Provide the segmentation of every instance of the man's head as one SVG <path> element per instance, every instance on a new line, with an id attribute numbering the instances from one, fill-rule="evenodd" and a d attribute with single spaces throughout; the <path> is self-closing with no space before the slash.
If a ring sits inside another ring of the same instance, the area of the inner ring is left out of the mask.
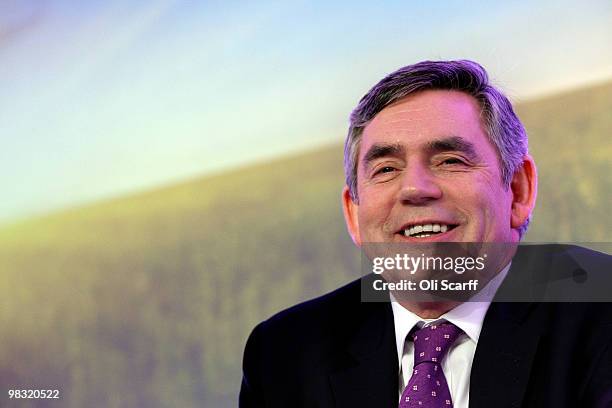
<path id="1" fill-rule="evenodd" d="M 449 241 L 480 242 L 517 242 L 526 230 L 535 201 L 537 187 L 535 166 L 527 151 L 527 136 L 508 99 L 490 84 L 485 69 L 472 61 L 427 61 L 402 68 L 384 78 L 365 95 L 351 115 L 350 126 L 345 146 L 346 187 L 343 193 L 343 204 L 348 227 L 355 242 L 404 242 Z M 432 231 L 420 232 L 430 237 L 417 238 L 419 226 L 431 225 Z"/>

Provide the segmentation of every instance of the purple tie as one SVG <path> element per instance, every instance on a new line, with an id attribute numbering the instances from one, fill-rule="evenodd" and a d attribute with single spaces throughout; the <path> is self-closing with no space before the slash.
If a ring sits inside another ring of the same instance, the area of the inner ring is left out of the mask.
<path id="1" fill-rule="evenodd" d="M 450 347 L 463 331 L 449 322 L 425 327 L 414 332 L 412 336 L 414 343 L 414 366 L 413 373 L 400 399 L 399 408 L 452 408 L 453 406 L 449 388 L 440 364 Z"/>

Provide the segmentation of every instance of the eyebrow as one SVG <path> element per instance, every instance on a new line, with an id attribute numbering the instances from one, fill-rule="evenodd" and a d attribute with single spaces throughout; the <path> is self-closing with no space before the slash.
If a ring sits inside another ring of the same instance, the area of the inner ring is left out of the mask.
<path id="1" fill-rule="evenodd" d="M 403 157 L 405 154 L 405 149 L 403 145 L 395 143 L 397 144 L 375 144 L 370 147 L 366 153 L 363 160 L 363 168 L 367 169 L 371 163 L 377 159 L 384 157 Z"/>
<path id="2" fill-rule="evenodd" d="M 445 138 L 428 142 L 426 148 L 429 152 L 434 153 L 446 152 L 451 151 L 455 151 L 464 153 L 469 159 L 474 159 L 478 157 L 474 144 L 468 141 L 461 137 L 457 136 L 453 136 Z"/>
<path id="3" fill-rule="evenodd" d="M 473 160 L 478 158 L 474 144 L 457 135 L 435 140 L 429 142 L 425 145 L 425 149 L 431 154 L 452 151 L 461 152 L 466 155 L 468 159 Z M 396 157 L 400 158 L 405 156 L 405 147 L 401 144 L 396 143 L 392 144 L 375 144 L 370 147 L 366 153 L 363 160 L 363 168 L 367 169 L 372 162 L 383 157 Z"/>

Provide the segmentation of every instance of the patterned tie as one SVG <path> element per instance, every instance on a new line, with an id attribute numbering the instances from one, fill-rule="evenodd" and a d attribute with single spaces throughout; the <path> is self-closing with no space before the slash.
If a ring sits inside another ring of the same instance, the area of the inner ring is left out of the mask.
<path id="1" fill-rule="evenodd" d="M 440 364 L 448 350 L 463 331 L 456 326 L 446 322 L 441 324 L 433 325 L 415 331 L 412 337 L 414 341 L 414 368 L 413 373 L 400 399 L 399 408 L 452 408 L 452 401 L 448 385 Z"/>

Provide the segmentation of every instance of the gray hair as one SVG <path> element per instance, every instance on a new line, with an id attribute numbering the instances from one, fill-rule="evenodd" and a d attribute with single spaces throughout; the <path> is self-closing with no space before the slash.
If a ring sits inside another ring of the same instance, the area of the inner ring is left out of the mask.
<path id="1" fill-rule="evenodd" d="M 461 91 L 475 98 L 481 109 L 481 117 L 489 139 L 496 148 L 500 162 L 502 182 L 505 187 L 509 188 L 514 173 L 519 169 L 528 150 L 527 132 L 515 113 L 508 98 L 492 85 L 484 68 L 476 62 L 464 60 L 454 61 L 425 61 L 403 67 L 388 75 L 380 81 L 362 97 L 357 106 L 351 113 L 349 129 L 344 148 L 344 166 L 346 181 L 352 201 L 358 202 L 357 181 L 357 166 L 361 137 L 364 129 L 371 120 L 386 107 L 409 95 L 426 90 L 436 89 Z M 521 237 L 527 229 L 531 217 L 518 229 Z"/>

